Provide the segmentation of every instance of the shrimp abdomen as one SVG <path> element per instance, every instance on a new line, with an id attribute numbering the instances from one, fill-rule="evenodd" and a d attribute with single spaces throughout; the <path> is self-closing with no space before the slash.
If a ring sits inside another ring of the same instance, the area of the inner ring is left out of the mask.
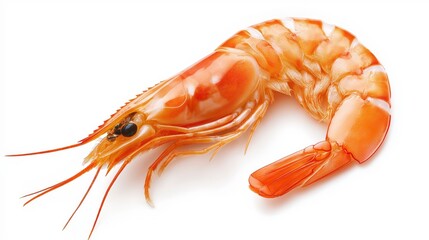
<path id="1" fill-rule="evenodd" d="M 367 161 L 377 150 L 384 140 L 390 125 L 390 88 L 387 75 L 375 56 L 366 48 L 350 33 L 340 28 L 316 20 L 298 19 L 286 18 L 288 19 L 269 21 L 252 27 L 262 35 L 254 37 L 268 42 L 276 48 L 283 66 L 281 75 L 285 86 L 281 90 L 289 87 L 292 94 L 305 109 L 316 119 L 327 121 L 329 125 L 325 140 L 281 159 L 254 172 L 249 178 L 250 188 L 257 193 L 265 197 L 274 197 L 282 195 L 296 187 L 305 186 L 317 181 L 348 164 L 354 160 L 360 163 Z"/>

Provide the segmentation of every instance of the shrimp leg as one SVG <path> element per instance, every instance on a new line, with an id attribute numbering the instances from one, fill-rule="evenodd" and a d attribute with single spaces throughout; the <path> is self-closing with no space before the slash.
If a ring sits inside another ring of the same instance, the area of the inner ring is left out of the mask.
<path id="1" fill-rule="evenodd" d="M 239 137 L 251 127 L 251 131 L 250 138 L 259 121 L 264 115 L 268 107 L 271 100 L 269 96 L 260 106 L 258 106 L 253 113 L 240 126 L 234 130 L 231 129 L 239 123 L 233 121 L 226 125 L 230 125 L 231 132 L 218 136 L 210 136 L 194 137 L 187 139 L 178 140 L 172 144 L 166 149 L 160 155 L 152 164 L 149 168 L 147 173 L 144 187 L 145 189 L 145 196 L 148 203 L 153 206 L 150 196 L 149 190 L 152 176 L 154 171 L 159 167 L 158 171 L 160 175 L 163 171 L 172 160 L 179 156 L 183 156 L 200 154 L 204 154 L 214 149 L 215 151 L 212 156 L 213 157 L 221 147 L 231 142 Z M 193 150 L 181 151 L 177 150 L 179 147 L 197 144 L 207 144 L 212 142 L 213 144 L 198 150 Z M 234 120 L 241 121 L 239 116 Z M 247 111 L 243 111 L 243 114 Z"/>

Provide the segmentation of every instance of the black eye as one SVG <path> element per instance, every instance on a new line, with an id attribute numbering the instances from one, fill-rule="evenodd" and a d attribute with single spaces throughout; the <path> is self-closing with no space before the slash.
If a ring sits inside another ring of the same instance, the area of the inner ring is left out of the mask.
<path id="1" fill-rule="evenodd" d="M 121 134 L 126 137 L 130 137 L 134 135 L 137 131 L 137 125 L 135 123 L 131 123 L 131 122 L 123 126 L 121 130 Z"/>

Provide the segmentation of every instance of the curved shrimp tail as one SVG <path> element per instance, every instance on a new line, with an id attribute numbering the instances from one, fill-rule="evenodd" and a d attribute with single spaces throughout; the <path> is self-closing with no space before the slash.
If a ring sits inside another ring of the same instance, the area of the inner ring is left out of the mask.
<path id="1" fill-rule="evenodd" d="M 340 168 L 350 163 L 353 158 L 340 146 L 334 142 L 322 141 L 270 164 L 252 173 L 249 179 L 250 189 L 262 197 L 271 198 L 280 196 L 295 188 L 309 185 L 319 180 Z"/>

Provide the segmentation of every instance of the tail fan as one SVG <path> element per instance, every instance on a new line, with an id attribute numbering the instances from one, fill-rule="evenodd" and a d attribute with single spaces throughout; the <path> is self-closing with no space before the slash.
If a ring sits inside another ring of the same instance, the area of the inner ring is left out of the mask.
<path id="1" fill-rule="evenodd" d="M 254 172 L 249 178 L 250 189 L 261 196 L 268 198 L 274 198 L 282 195 L 297 187 L 304 187 L 319 180 L 340 168 L 348 164 L 353 159 L 351 155 L 344 150 L 338 144 L 327 141 L 323 141 L 308 147 L 268 165 Z"/>

